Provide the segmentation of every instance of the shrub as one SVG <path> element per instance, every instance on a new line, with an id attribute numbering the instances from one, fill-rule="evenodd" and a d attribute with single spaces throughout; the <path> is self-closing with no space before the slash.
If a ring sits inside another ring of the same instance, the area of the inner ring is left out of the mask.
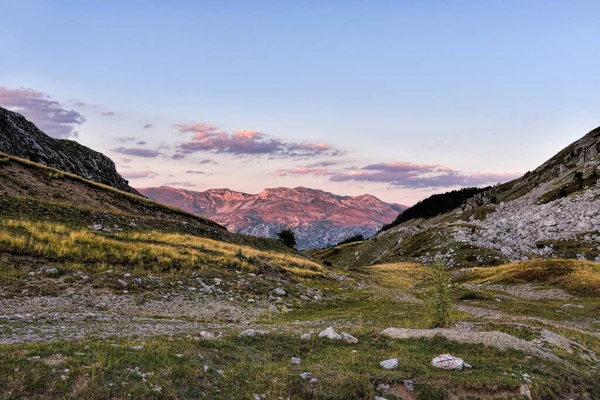
<path id="1" fill-rule="evenodd" d="M 286 229 L 281 230 L 278 234 L 279 239 L 282 240 L 285 245 L 289 247 L 294 248 L 296 245 L 296 240 L 294 232 L 288 228 L 284 228 Z"/>
<path id="2" fill-rule="evenodd" d="M 443 262 L 437 261 L 434 265 L 431 279 L 432 285 L 431 308 L 432 322 L 433 328 L 446 327 L 451 323 L 451 303 L 449 293 L 450 275 L 447 268 Z"/>

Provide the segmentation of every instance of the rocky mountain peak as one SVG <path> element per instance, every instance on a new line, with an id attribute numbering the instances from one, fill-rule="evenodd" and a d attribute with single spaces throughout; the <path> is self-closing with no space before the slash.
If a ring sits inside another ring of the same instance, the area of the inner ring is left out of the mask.
<path id="1" fill-rule="evenodd" d="M 360 234 L 366 237 L 372 236 L 383 225 L 391 221 L 404 206 L 386 203 L 373 196 L 365 195 L 355 197 L 349 196 L 341 196 L 320 190 L 303 187 L 290 188 L 280 187 L 266 189 L 256 195 L 232 191 L 228 189 L 212 189 L 202 192 L 197 192 L 160 187 L 139 189 L 142 193 L 150 198 L 176 206 L 192 213 L 210 218 L 226 226 L 230 230 L 260 236 L 274 237 L 284 227 L 292 228 L 295 232 L 300 249 L 329 246 L 352 236 Z"/>
<path id="2" fill-rule="evenodd" d="M 117 171 L 114 162 L 109 158 L 102 154 L 71 140 L 51 138 L 20 114 L 0 107 L 0 152 L 25 159 L 67 172 L 128 192 L 138 194 Z"/>

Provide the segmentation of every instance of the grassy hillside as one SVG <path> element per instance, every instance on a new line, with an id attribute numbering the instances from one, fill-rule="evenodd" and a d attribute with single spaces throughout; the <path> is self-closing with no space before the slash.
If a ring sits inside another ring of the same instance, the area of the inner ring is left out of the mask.
<path id="1" fill-rule="evenodd" d="M 566 261 L 513 264 L 490 268 L 493 259 L 470 259 L 466 265 L 489 267 L 456 273 L 449 288 L 452 323 L 446 330 L 433 331 L 431 299 L 437 294 L 430 282 L 430 269 L 421 262 L 403 262 L 444 244 L 448 236 L 443 230 L 399 243 L 394 235 L 384 235 L 372 241 L 350 243 L 306 257 L 274 240 L 232 234 L 212 222 L 163 205 L 22 160 L 4 157 L 0 164 L 0 399 L 105 399 L 124 398 L 147 399 L 374 399 L 521 398 L 524 392 L 536 399 L 571 398 L 594 399 L 600 396 L 598 359 L 593 352 L 600 352 L 598 278 L 597 264 Z M 432 367 L 431 359 L 446 352 L 465 359 L 474 368 L 449 372 Z M 327 326 L 350 334 L 357 340 L 334 340 L 317 337 Z M 388 255 L 364 250 L 364 243 L 374 244 L 377 239 L 393 250 Z M 383 333 L 388 327 L 406 329 L 404 338 L 392 338 Z M 400 360 L 397 369 L 384 370 L 379 362 L 392 358 Z"/>

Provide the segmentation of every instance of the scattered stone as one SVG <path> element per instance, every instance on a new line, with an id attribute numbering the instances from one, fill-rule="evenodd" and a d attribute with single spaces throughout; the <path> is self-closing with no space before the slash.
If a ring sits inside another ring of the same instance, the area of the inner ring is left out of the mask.
<path id="1" fill-rule="evenodd" d="M 471 366 L 465 362 L 460 358 L 455 357 L 449 354 L 443 354 L 436 357 L 431 362 L 434 367 L 442 369 L 458 370 L 462 370 L 464 368 L 471 368 Z"/>
<path id="2" fill-rule="evenodd" d="M 183 356 L 183 354 L 175 354 L 175 357 L 180 358 L 184 357 Z"/>
<path id="3" fill-rule="evenodd" d="M 397 368 L 398 366 L 398 359 L 396 358 L 392 358 L 394 359 L 390 359 L 380 362 L 380 366 L 384 368 L 384 369 L 388 369 L 388 370 Z"/>
<path id="4" fill-rule="evenodd" d="M 377 390 L 384 392 L 390 390 L 390 385 L 388 384 L 384 384 L 382 383 L 377 386 Z"/>
<path id="5" fill-rule="evenodd" d="M 292 357 L 291 360 L 292 365 L 299 365 L 301 363 L 301 359 L 296 357 Z"/>
<path id="6" fill-rule="evenodd" d="M 349 343 L 356 344 L 354 343 L 358 343 L 358 339 L 350 334 L 346 332 L 341 332 L 341 339 Z"/>
<path id="7" fill-rule="evenodd" d="M 301 295 L 299 296 L 301 300 L 308 301 L 310 301 L 310 298 L 308 296 L 304 295 Z"/>
<path id="8" fill-rule="evenodd" d="M 204 331 L 201 331 L 199 335 L 204 339 L 206 340 L 210 340 L 215 338 L 215 337 L 212 333 Z"/>
<path id="9" fill-rule="evenodd" d="M 35 272 L 31 271 L 33 272 L 29 272 L 28 275 L 31 276 L 35 276 Z"/>
<path id="10" fill-rule="evenodd" d="M 416 381 L 416 379 L 408 379 L 403 381 L 404 385 L 407 391 L 412 392 L 414 391 L 414 384 Z"/>
<path id="11" fill-rule="evenodd" d="M 128 283 L 121 279 L 119 279 L 117 280 L 120 285 L 124 287 L 127 287 L 128 285 Z"/>
<path id="12" fill-rule="evenodd" d="M 45 273 L 49 275 L 54 275 L 58 274 L 58 269 L 56 268 L 49 268 L 51 269 L 47 269 L 46 268 Z"/>
<path id="13" fill-rule="evenodd" d="M 278 287 L 278 288 L 273 289 L 273 292 L 278 295 L 281 296 L 285 295 L 287 294 L 285 290 L 281 288 Z"/>
<path id="14" fill-rule="evenodd" d="M 312 378 L 309 383 L 314 385 L 315 384 L 319 381 L 318 380 L 317 378 Z"/>
<path id="15" fill-rule="evenodd" d="M 323 331 L 319 333 L 318 337 L 323 337 L 334 340 L 339 340 L 343 338 L 340 334 L 336 333 L 333 327 L 328 327 Z"/>
<path id="16" fill-rule="evenodd" d="M 519 391 L 520 395 L 530 400 L 532 399 L 531 392 L 529 386 L 526 384 L 524 384 L 520 386 Z"/>
<path id="17" fill-rule="evenodd" d="M 302 334 L 300 337 L 300 339 L 305 340 L 311 340 L 311 336 L 312 337 L 310 333 L 306 333 L 308 334 Z"/>
<path id="18" fill-rule="evenodd" d="M 306 379 L 311 378 L 312 374 L 313 373 L 307 372 L 303 372 L 305 373 L 300 374 L 300 376 L 302 379 Z"/>
<path id="19" fill-rule="evenodd" d="M 240 333 L 240 336 L 254 336 L 258 334 L 263 335 L 268 333 L 267 331 L 263 330 L 248 329 Z"/>

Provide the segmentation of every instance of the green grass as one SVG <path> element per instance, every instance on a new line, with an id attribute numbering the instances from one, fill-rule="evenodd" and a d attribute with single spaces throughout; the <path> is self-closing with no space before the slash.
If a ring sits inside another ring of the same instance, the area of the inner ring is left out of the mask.
<path id="1" fill-rule="evenodd" d="M 506 391 L 518 394 L 524 372 L 533 377 L 534 392 L 542 398 L 556 398 L 566 387 L 593 391 L 594 377 L 589 374 L 572 374 L 562 365 L 527 357 L 517 352 L 497 350 L 481 346 L 458 344 L 440 339 L 400 341 L 367 334 L 359 336 L 360 343 L 354 345 L 323 339 L 304 341 L 292 336 L 271 335 L 249 338 L 231 336 L 218 341 L 195 341 L 188 339 L 155 338 L 144 342 L 142 350 L 132 350 L 130 346 L 139 345 L 139 341 L 124 341 L 117 339 L 111 342 L 91 341 L 20 345 L 0 345 L 0 389 L 3 399 L 38 398 L 54 399 L 75 398 L 100 399 L 111 398 L 252 399 L 254 394 L 266 394 L 268 398 L 313 399 L 372 399 L 379 383 L 397 384 L 406 379 L 416 379 L 416 398 L 432 398 L 436 394 L 463 393 L 476 390 L 492 393 Z M 472 370 L 453 372 L 438 370 L 430 366 L 431 359 L 441 353 L 451 353 L 463 358 L 473 366 Z M 396 356 L 400 361 L 399 369 L 390 371 L 382 369 L 378 362 Z M 319 381 L 312 385 L 298 376 L 306 370 Z M 302 363 L 298 366 L 291 366 L 291 357 L 301 357 Z M 147 375 L 139 376 L 137 370 Z M 160 392 L 152 391 L 159 386 Z"/>
<path id="2" fill-rule="evenodd" d="M 471 273 L 462 275 L 456 280 L 460 282 L 479 283 L 488 282 L 506 284 L 534 283 L 550 287 L 561 288 L 574 295 L 583 296 L 598 296 L 600 292 L 600 264 L 575 260 L 550 259 L 548 260 L 534 260 L 504 265 L 498 267 L 473 269 Z"/>

